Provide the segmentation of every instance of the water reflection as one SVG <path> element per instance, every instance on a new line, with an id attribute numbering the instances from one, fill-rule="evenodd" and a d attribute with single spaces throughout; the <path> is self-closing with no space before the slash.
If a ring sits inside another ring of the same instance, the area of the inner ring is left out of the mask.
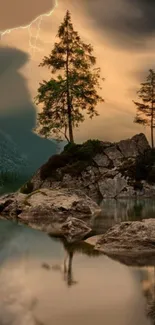
<path id="1" fill-rule="evenodd" d="M 78 245 L 68 245 L 65 241 L 61 242 L 57 239 L 51 238 L 40 232 L 5 221 L 0 221 L 0 324 L 11 325 L 34 325 L 38 324 L 51 325 L 51 323 L 58 325 L 94 325 L 94 323 L 112 325 L 147 325 L 151 324 L 146 312 L 146 299 L 143 294 L 142 285 L 144 285 L 144 277 L 140 268 L 128 267 L 92 250 L 92 247 L 87 244 L 81 243 Z M 148 279 L 145 273 L 145 281 Z M 73 285 L 75 281 L 77 285 Z"/>
<path id="2" fill-rule="evenodd" d="M 151 320 L 151 324 L 155 325 L 155 266 L 149 266 L 145 267 L 142 267 L 137 269 L 137 273 L 138 272 L 140 277 L 139 278 L 141 283 L 142 289 L 142 291 L 146 300 L 146 309 L 145 307 L 147 317 Z"/>
<path id="3" fill-rule="evenodd" d="M 63 278 L 67 285 L 67 286 L 71 286 L 78 283 L 78 281 L 74 280 L 73 271 L 73 256 L 78 253 L 84 254 L 90 257 L 95 257 L 103 255 L 103 253 L 99 251 L 93 249 L 93 247 L 87 243 L 84 242 L 76 243 L 69 244 L 65 239 L 61 239 L 64 249 L 64 261 L 62 265 L 58 264 L 52 265 L 52 270 L 61 272 L 63 274 Z M 49 265 L 44 263 L 42 266 L 43 267 L 49 270 L 51 269 Z M 50 236 L 52 239 L 53 240 L 60 240 L 53 238 Z"/>
<path id="4" fill-rule="evenodd" d="M 108 230 L 107 229 L 115 224 L 120 222 L 123 221 L 129 221 L 140 220 L 148 218 L 154 218 L 155 216 L 155 200 L 151 199 L 147 198 L 149 199 L 137 199 L 135 200 L 131 199 L 125 200 L 127 199 L 118 199 L 120 200 L 111 199 L 103 200 L 100 206 L 101 206 L 102 211 L 99 219 L 96 219 L 95 225 L 94 229 L 95 233 L 103 233 Z"/>

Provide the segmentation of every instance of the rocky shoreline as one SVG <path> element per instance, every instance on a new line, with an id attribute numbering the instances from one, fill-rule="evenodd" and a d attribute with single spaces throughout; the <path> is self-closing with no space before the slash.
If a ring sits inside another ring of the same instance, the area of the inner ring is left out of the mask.
<path id="1" fill-rule="evenodd" d="M 130 139 L 120 141 L 119 143 L 112 143 L 95 140 L 90 140 L 82 145 L 72 145 L 68 147 L 59 155 L 51 157 L 48 162 L 41 166 L 32 178 L 16 193 L 5 195 L 0 198 L 0 218 L 13 220 L 31 227 L 45 232 L 50 235 L 64 238 L 70 243 L 77 242 L 89 238 L 88 242 L 94 245 L 94 248 L 113 258 L 122 261 L 126 264 L 131 263 L 144 262 L 144 255 L 152 257 L 155 261 L 155 226 L 155 219 L 144 220 L 141 222 L 136 221 L 130 222 L 122 222 L 111 228 L 98 238 L 90 238 L 93 234 L 93 229 L 96 218 L 101 217 L 101 209 L 97 202 L 105 198 L 113 198 L 117 199 L 122 198 L 155 197 L 155 186 L 154 169 L 155 153 L 151 149 L 144 134 L 139 134 Z"/>
<path id="2" fill-rule="evenodd" d="M 93 221 L 101 211 L 97 204 L 82 192 L 78 190 L 74 192 L 68 189 L 59 188 L 55 189 L 49 189 L 43 188 L 40 190 L 35 191 L 30 194 L 23 194 L 19 192 L 12 194 L 5 195 L 0 198 L 0 217 L 18 222 L 39 230 L 43 231 L 51 235 L 60 237 L 62 236 L 70 242 L 79 241 L 88 236 L 88 234 L 92 235 L 92 229 Z"/>

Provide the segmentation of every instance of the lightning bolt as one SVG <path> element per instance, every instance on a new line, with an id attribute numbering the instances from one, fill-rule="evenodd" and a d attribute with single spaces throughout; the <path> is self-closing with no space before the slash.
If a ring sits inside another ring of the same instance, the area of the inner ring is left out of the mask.
<path id="1" fill-rule="evenodd" d="M 25 26 L 20 26 L 12 28 L 13 29 L 8 29 L 4 31 L 0 31 L 0 39 L 2 40 L 5 35 L 12 33 L 12 32 L 20 29 L 24 30 L 27 29 L 29 34 L 29 49 L 30 55 L 32 51 L 32 56 L 34 55 L 36 51 L 41 51 L 43 50 L 38 47 L 37 48 L 37 43 L 40 37 L 40 35 L 41 25 L 43 18 L 51 16 L 58 5 L 58 0 L 55 0 L 55 2 L 54 6 L 49 12 L 42 14 L 38 16 L 29 24 Z M 37 23 L 37 31 L 35 37 L 32 35 L 31 30 L 33 24 Z M 34 39 L 34 42 L 32 42 L 32 39 Z"/>

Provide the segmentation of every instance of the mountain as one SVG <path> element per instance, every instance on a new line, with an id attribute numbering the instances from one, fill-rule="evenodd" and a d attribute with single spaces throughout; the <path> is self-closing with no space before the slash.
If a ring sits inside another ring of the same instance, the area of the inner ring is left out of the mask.
<path id="1" fill-rule="evenodd" d="M 27 151 L 23 153 L 21 149 L 12 138 L 6 133 L 0 130 L 0 194 L 16 190 L 26 181 L 28 180 L 31 175 L 35 172 L 46 159 L 56 152 L 56 144 L 51 141 L 45 139 L 41 139 L 40 137 L 36 135 L 35 138 L 37 138 L 37 146 L 34 146 L 32 142 L 29 145 L 31 154 Z M 39 151 L 39 143 L 41 144 Z M 44 147 L 44 150 L 41 149 Z"/>

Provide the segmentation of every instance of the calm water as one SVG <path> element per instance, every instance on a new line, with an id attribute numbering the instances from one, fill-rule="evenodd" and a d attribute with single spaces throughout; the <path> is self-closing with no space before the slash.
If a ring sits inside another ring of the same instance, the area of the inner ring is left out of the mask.
<path id="1" fill-rule="evenodd" d="M 101 325 L 145 325 L 153 324 L 152 319 L 147 316 L 149 314 L 153 315 L 155 302 L 154 287 L 155 275 L 154 267 L 147 266 L 142 268 L 128 267 L 105 256 L 97 253 L 94 256 L 91 246 L 84 244 L 69 247 L 60 241 L 49 237 L 43 233 L 6 221 L 0 221 L 0 324 L 3 325 L 72 325 L 92 325 L 96 324 Z M 68 259 L 64 262 L 67 255 Z"/>
<path id="2" fill-rule="evenodd" d="M 95 225 L 95 233 L 103 233 L 108 230 L 107 229 L 115 224 L 120 222 L 123 221 L 129 221 L 140 220 L 148 218 L 155 218 L 155 200 L 151 199 L 139 199 L 135 200 L 131 199 L 127 200 L 124 199 L 120 200 L 110 199 L 103 200 L 101 204 L 102 213 L 100 218 L 96 220 Z"/>

